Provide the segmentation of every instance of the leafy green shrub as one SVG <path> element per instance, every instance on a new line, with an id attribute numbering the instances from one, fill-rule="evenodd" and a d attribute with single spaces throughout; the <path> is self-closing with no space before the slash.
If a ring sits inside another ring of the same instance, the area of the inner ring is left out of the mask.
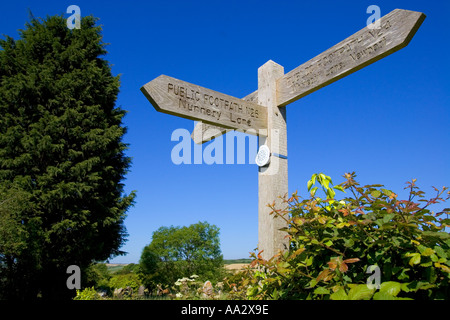
<path id="1" fill-rule="evenodd" d="M 102 299 L 94 287 L 89 287 L 82 290 L 77 290 L 76 293 L 76 297 L 73 298 L 73 300 L 100 300 Z"/>
<path id="2" fill-rule="evenodd" d="M 276 255 L 268 261 L 261 258 L 261 254 L 253 254 L 252 266 L 259 268 L 246 270 L 237 283 L 227 283 L 236 298 L 263 299 L 332 299 L 336 300 L 381 299 L 447 299 L 450 295 L 450 235 L 444 228 L 449 226 L 448 208 L 435 214 L 428 209 L 430 205 L 446 201 L 442 197 L 447 188 L 443 187 L 441 191 L 435 188 L 437 195 L 429 200 L 424 199 L 424 192 L 420 191 L 413 180 L 406 185 L 410 195 L 407 200 L 398 200 L 396 194 L 380 185 L 367 185 L 362 187 L 353 179 L 357 176 L 353 173 L 344 175 L 347 181 L 333 187 L 331 178 L 323 174 L 314 174 L 307 185 L 311 197 L 300 201 L 296 192 L 290 199 L 284 199 L 287 206 L 285 210 L 272 207 L 274 215 L 287 220 L 289 226 L 285 230 L 290 240 L 290 248 L 286 252 Z M 371 270 L 376 267 L 380 269 L 380 287 L 378 291 L 369 282 Z M 313 187 L 318 182 L 326 196 L 326 200 L 316 196 L 319 187 Z M 336 190 L 352 195 L 340 200 L 335 199 Z"/>
<path id="3" fill-rule="evenodd" d="M 105 263 L 94 263 L 86 269 L 85 274 L 85 279 L 83 282 L 89 287 L 93 286 L 96 289 L 100 289 L 104 290 L 109 291 L 109 281 L 111 276 Z"/>
<path id="4" fill-rule="evenodd" d="M 139 272 L 140 268 L 138 264 L 131 263 L 124 266 L 124 267 L 119 270 L 113 273 L 118 274 L 124 274 L 135 273 L 135 274 Z"/>
<path id="5" fill-rule="evenodd" d="M 142 284 L 137 274 L 131 273 L 127 273 L 129 274 L 121 274 L 113 275 L 110 280 L 109 283 L 109 287 L 113 289 L 125 288 L 129 287 L 134 291 L 132 292 L 137 292 L 141 284 Z"/>

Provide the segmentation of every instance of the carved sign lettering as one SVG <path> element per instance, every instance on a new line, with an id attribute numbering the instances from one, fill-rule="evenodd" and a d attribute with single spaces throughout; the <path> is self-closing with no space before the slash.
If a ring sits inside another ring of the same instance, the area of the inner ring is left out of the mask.
<path id="1" fill-rule="evenodd" d="M 286 74 L 277 80 L 277 105 L 281 107 L 293 102 L 348 75 L 381 59 L 399 50 L 408 44 L 426 17 L 424 13 L 399 9 L 395 9 L 380 19 L 380 29 L 364 28 L 346 39 Z M 213 138 L 207 134 L 200 134 L 202 124 L 198 124 L 194 130 L 193 138 L 196 143 L 203 143 Z M 248 96 L 257 98 L 257 91 Z M 227 132 L 222 128 L 215 128 L 222 133 Z"/>
<path id="2" fill-rule="evenodd" d="M 153 105 L 157 111 L 174 115 L 194 120 L 198 120 L 206 123 L 232 129 L 244 131 L 250 129 L 258 130 L 267 128 L 267 109 L 253 102 L 243 100 L 167 76 L 162 75 L 143 86 L 141 90 Z"/>

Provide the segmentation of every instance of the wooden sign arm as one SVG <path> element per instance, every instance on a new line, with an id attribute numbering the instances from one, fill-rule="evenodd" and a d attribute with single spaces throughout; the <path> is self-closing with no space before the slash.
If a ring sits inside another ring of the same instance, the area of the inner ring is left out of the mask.
<path id="1" fill-rule="evenodd" d="M 396 9 L 379 19 L 379 28 L 366 27 L 317 56 L 284 75 L 277 80 L 277 106 L 284 106 L 297 100 L 344 77 L 373 63 L 407 46 L 419 28 L 426 17 L 424 13 L 400 9 Z M 226 133 L 227 129 L 215 126 L 202 127 L 202 123 L 198 123 L 194 129 L 192 136 L 193 140 L 199 144 L 206 142 L 222 134 Z M 257 102 L 258 90 L 242 99 Z"/>

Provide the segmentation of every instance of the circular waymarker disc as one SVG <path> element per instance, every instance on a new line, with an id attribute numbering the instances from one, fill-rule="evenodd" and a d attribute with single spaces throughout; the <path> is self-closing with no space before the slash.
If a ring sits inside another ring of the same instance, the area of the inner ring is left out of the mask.
<path id="1" fill-rule="evenodd" d="M 258 166 L 262 167 L 266 165 L 270 162 L 270 151 L 267 145 L 263 145 L 259 148 L 255 161 Z"/>

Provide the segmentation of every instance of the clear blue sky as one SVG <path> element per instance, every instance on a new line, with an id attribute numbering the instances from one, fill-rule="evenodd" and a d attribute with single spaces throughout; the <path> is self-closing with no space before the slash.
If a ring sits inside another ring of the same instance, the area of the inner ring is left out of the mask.
<path id="1" fill-rule="evenodd" d="M 345 172 L 356 171 L 361 184 L 381 183 L 402 196 L 405 181 L 417 178 L 419 186 L 430 196 L 435 194 L 431 187 L 450 186 L 450 137 L 449 22 L 450 6 L 448 1 L 333 1 L 220 1 L 216 0 L 200 1 L 16 1 L 1 3 L 0 33 L 18 38 L 17 29 L 23 28 L 30 8 L 36 17 L 65 13 L 68 6 L 74 4 L 80 7 L 82 16 L 91 14 L 100 18 L 105 42 L 109 43 L 106 59 L 112 63 L 114 75 L 121 74 L 121 91 L 116 104 L 129 111 L 123 123 L 129 128 L 124 140 L 131 145 L 128 154 L 134 160 L 125 182 L 127 191 L 137 190 L 136 205 L 129 210 L 125 223 L 129 234 L 127 244 L 122 248 L 129 254 L 110 260 L 117 263 L 137 262 L 143 247 L 151 241 L 152 233 L 161 226 L 184 225 L 205 221 L 220 227 L 223 258 L 247 258 L 257 245 L 258 213 L 257 166 L 253 164 L 193 165 L 174 165 L 171 160 L 171 150 L 178 143 L 170 140 L 172 132 L 177 128 L 193 129 L 193 121 L 156 112 L 140 91 L 141 86 L 162 74 L 180 79 L 237 97 L 242 97 L 257 89 L 257 68 L 270 59 L 282 65 L 288 72 L 366 26 L 368 6 L 374 4 L 380 7 L 382 16 L 397 8 L 425 12 L 427 18 L 409 45 L 405 48 L 288 106 L 289 191 L 305 194 L 307 181 L 313 173 L 324 172 L 339 184 Z"/>

